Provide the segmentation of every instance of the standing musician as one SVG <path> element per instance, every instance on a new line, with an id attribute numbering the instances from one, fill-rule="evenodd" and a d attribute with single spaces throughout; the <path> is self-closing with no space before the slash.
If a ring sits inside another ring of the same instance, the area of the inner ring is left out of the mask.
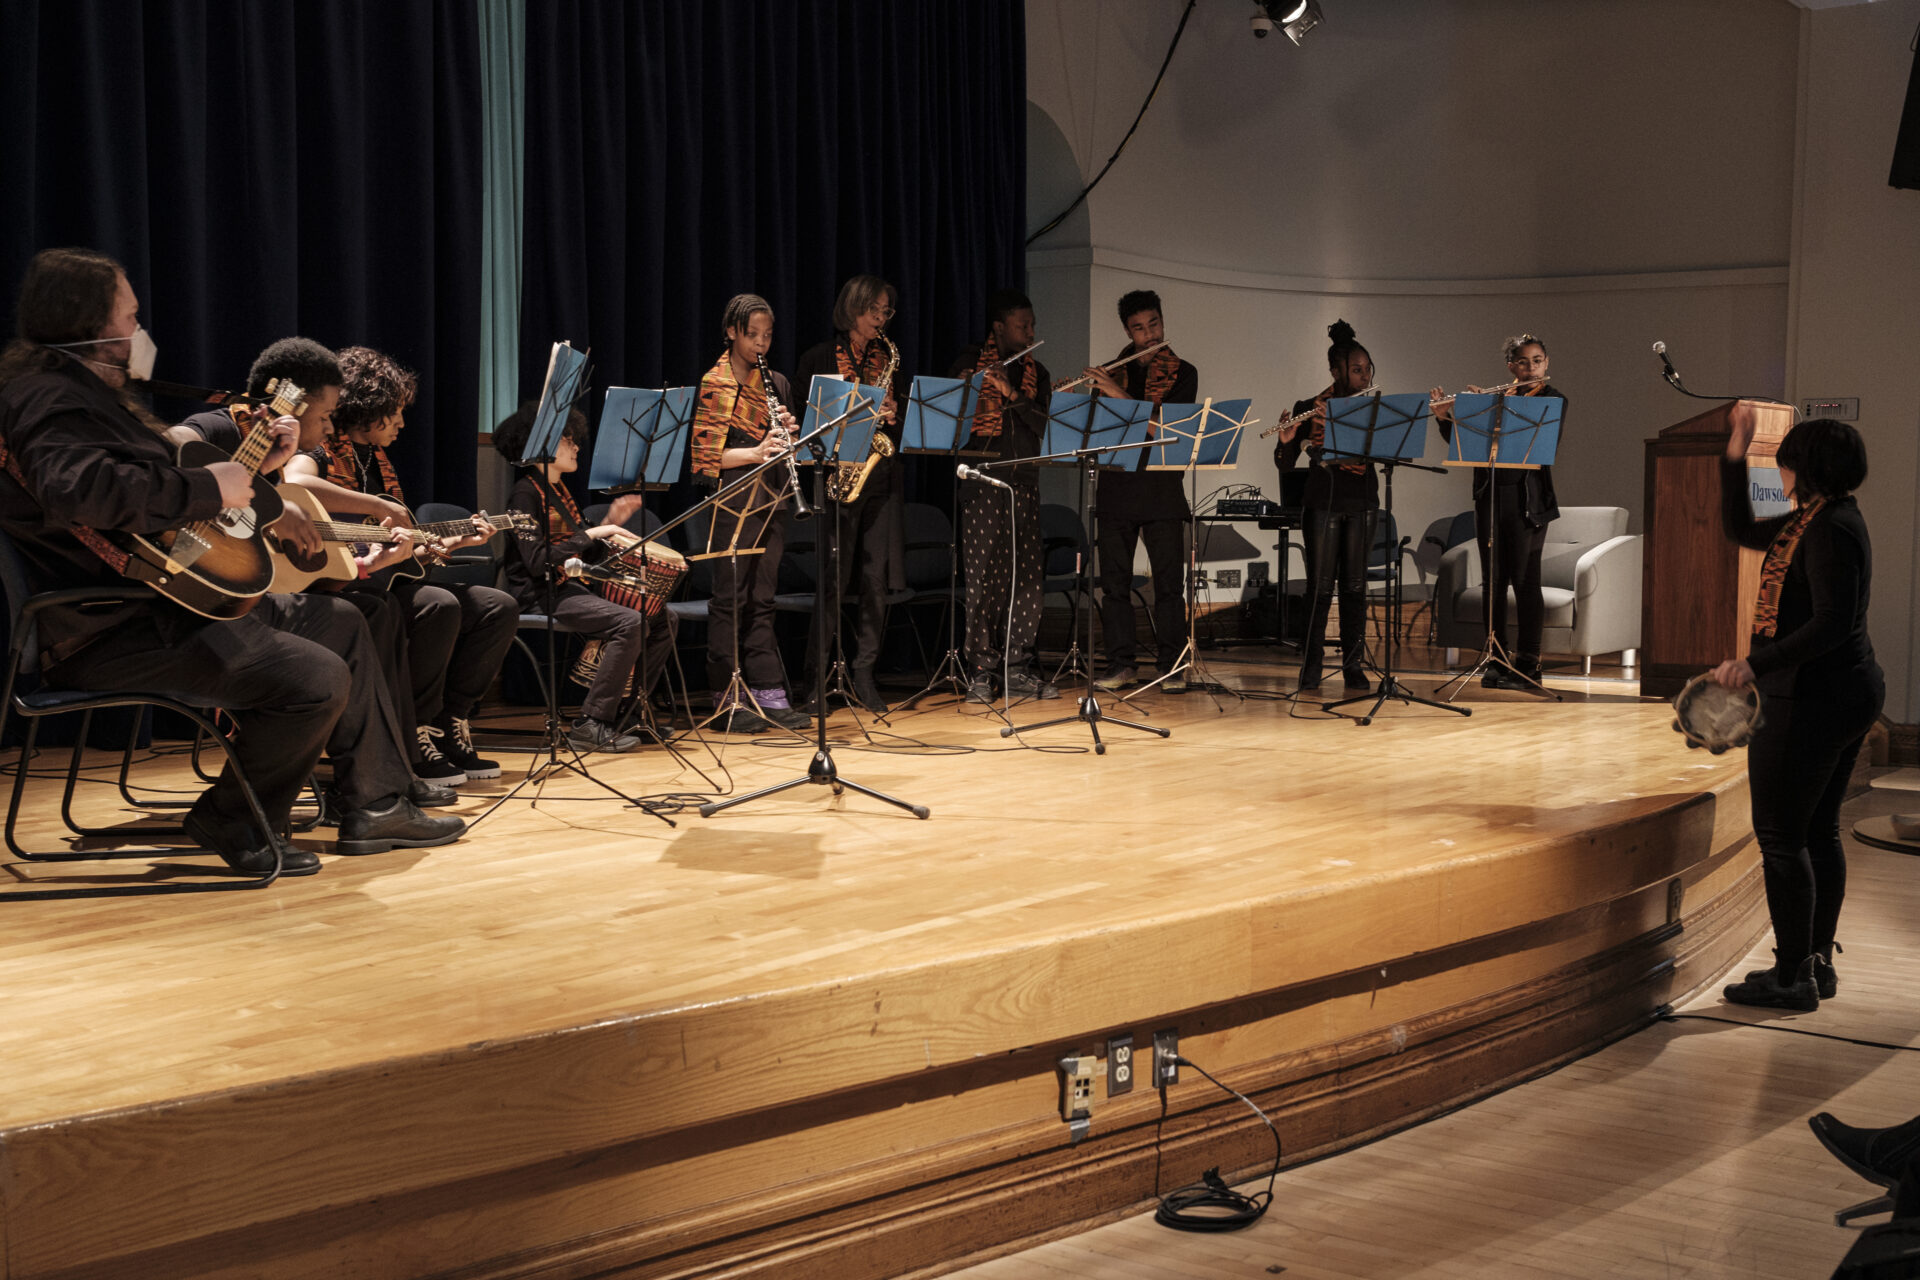
<path id="1" fill-rule="evenodd" d="M 279 859 L 283 874 L 314 874 L 319 859 L 284 839 L 292 804 L 322 753 L 330 755 L 347 805 L 337 847 L 344 854 L 446 844 L 465 830 L 460 818 L 426 816 L 406 798 L 411 779 L 365 625 L 351 606 L 330 597 L 267 594 L 244 617 L 214 622 L 163 599 L 103 609 L 52 608 L 40 614 L 43 674 L 50 686 L 86 690 L 135 687 L 218 700 L 238 725 L 234 748 L 274 830 L 257 831 L 233 771 L 225 770 L 182 819 L 189 835 L 239 871 L 263 875 Z M 138 302 L 122 268 L 109 256 L 81 248 L 37 253 L 26 271 L 16 311 L 17 337 L 0 356 L 0 525 L 16 541 L 34 588 L 125 585 L 123 554 L 103 530 L 150 536 L 218 516 L 224 508 L 252 503 L 252 475 L 235 461 L 182 468 L 161 424 L 128 396 L 128 384 L 150 378 L 155 347 L 138 323 Z M 284 419 L 274 423 L 275 444 L 263 462 L 277 467 L 296 447 L 297 425 Z M 311 522 L 282 517 L 274 529 L 310 551 L 320 545 Z"/>
<path id="2" fill-rule="evenodd" d="M 1513 664 L 1521 679 L 1517 679 L 1498 663 L 1489 666 L 1481 681 L 1486 688 L 1527 689 L 1539 684 L 1545 609 L 1540 569 L 1548 524 L 1560 515 L 1550 465 L 1533 468 L 1476 467 L 1472 491 L 1476 516 L 1476 534 L 1482 573 L 1490 601 L 1492 634 L 1505 643 L 1508 593 L 1511 589 L 1517 600 L 1518 632 Z M 1549 361 L 1544 342 L 1530 333 L 1507 340 L 1502 355 L 1515 382 L 1527 383 L 1507 393 L 1513 396 L 1546 395 L 1565 400 L 1564 392 L 1547 384 Z M 1432 415 L 1443 437 L 1451 441 L 1454 422 L 1451 404 L 1440 404 L 1446 393 L 1437 387 L 1432 390 Z M 1492 539 L 1499 564 L 1489 563 L 1489 530 L 1497 536 Z M 1483 389 L 1469 385 L 1470 394 Z"/>
<path id="3" fill-rule="evenodd" d="M 1058 698 L 1058 689 L 1038 673 L 1036 646 L 1041 614 L 1044 574 L 1044 551 L 1037 467 L 1031 465 L 992 473 L 1012 487 L 1010 515 L 1008 490 L 978 481 L 963 481 L 959 527 L 964 558 L 966 605 L 965 653 L 971 669 L 968 702 L 989 703 L 993 698 L 992 676 L 1007 664 L 1006 694 L 1011 697 Z M 1052 393 L 1047 369 L 1029 354 L 1007 364 L 1009 359 L 1034 343 L 1035 319 L 1030 299 L 1015 289 L 999 289 L 988 299 L 989 334 L 980 345 L 963 349 L 947 374 L 954 379 L 985 372 L 967 450 L 988 450 L 1002 459 L 1038 456 Z"/>
<path id="4" fill-rule="evenodd" d="M 326 579 L 306 590 L 335 592 L 362 613 L 377 653 L 403 744 L 426 743 L 416 729 L 405 612 L 397 599 L 363 581 L 368 575 L 413 555 L 410 537 L 404 534 L 393 544 L 372 546 L 353 558 L 363 580 L 348 589 Z M 248 395 L 258 399 L 275 380 L 289 380 L 306 392 L 307 406 L 293 419 L 298 423 L 300 451 L 284 467 L 263 469 L 262 476 L 277 484 L 301 461 L 303 452 L 319 447 L 328 435 L 344 378 L 334 352 L 308 338 L 294 337 L 274 341 L 256 359 L 247 378 Z M 196 413 L 168 430 L 169 437 L 182 443 L 198 438 L 231 455 L 239 449 L 251 422 L 247 407 L 230 406 Z M 455 804 L 457 797 L 443 771 L 433 767 L 437 757 L 423 756 L 415 746 L 409 762 L 416 777 L 408 796 L 420 808 Z M 301 512 L 289 503 L 288 511 Z"/>
<path id="5" fill-rule="evenodd" d="M 1794 509 L 1786 515 L 1756 521 L 1749 507 L 1746 456 L 1756 429 L 1752 405 L 1737 402 L 1730 412 L 1731 429 L 1721 469 L 1721 514 L 1726 536 L 1746 548 L 1765 549 L 1748 657 L 1719 663 L 1712 678 L 1728 687 L 1758 686 L 1764 714 L 1747 749 L 1752 825 L 1762 853 L 1765 890 L 1775 939 L 1775 963 L 1724 989 L 1730 1003 L 1811 1011 L 1838 989 L 1832 953 L 1847 880 L 1838 814 L 1859 751 L 1885 700 L 1885 682 L 1867 631 L 1873 556 L 1866 526 L 1853 493 L 1868 475 L 1865 445 L 1854 427 L 1828 418 L 1794 425 L 1778 446 L 1775 461 Z"/>
<path id="6" fill-rule="evenodd" d="M 563 477 L 576 470 L 590 435 L 584 413 L 570 409 L 552 462 L 533 464 L 521 461 L 537 414 L 538 403 L 528 402 L 497 426 L 491 438 L 498 453 L 521 470 L 508 499 L 509 510 L 532 516 L 535 526 L 517 531 L 506 561 L 506 581 L 520 609 L 530 612 L 548 611 L 547 579 L 560 573 L 567 559 L 599 564 L 611 553 L 606 541 L 625 532 L 624 523 L 641 509 L 644 497 L 637 492 L 620 495 L 611 505 L 604 524 L 587 527 Z M 569 743 L 583 751 L 628 752 L 653 738 L 649 730 L 620 730 L 620 709 L 630 677 L 640 666 L 636 697 L 649 698 L 673 653 L 676 620 L 663 606 L 652 616 L 600 596 L 578 581 L 554 581 L 550 616 L 573 632 L 603 643 L 601 660 L 581 706 L 582 715 L 568 728 Z"/>
<path id="7" fill-rule="evenodd" d="M 396 576 L 389 586 L 405 616 L 412 708 L 416 725 L 417 770 L 426 779 L 450 785 L 500 776 L 499 763 L 479 757 L 473 745 L 470 718 L 502 665 L 518 624 L 519 608 L 512 595 L 491 586 Z M 405 424 L 405 412 L 418 390 L 415 375 L 379 351 L 357 346 L 344 349 L 339 356 L 344 382 L 333 418 L 331 435 L 288 465 L 291 480 L 313 490 L 330 512 L 409 519 L 401 486 L 387 451 Z M 474 535 L 442 544 L 445 550 L 486 541 L 493 531 L 477 518 Z"/>
<path id="8" fill-rule="evenodd" d="M 793 378 L 805 396 L 815 376 L 828 376 L 872 386 L 887 379 L 887 392 L 880 417 L 895 453 L 876 459 L 857 500 L 850 503 L 833 502 L 840 559 L 840 589 L 844 595 L 858 566 L 859 599 L 850 670 L 855 698 L 868 710 L 883 715 L 887 709 L 874 675 L 884 636 L 889 593 L 904 589 L 904 502 L 898 448 L 905 376 L 883 332 L 896 312 L 897 296 L 892 285 L 876 275 L 857 275 L 843 284 L 832 310 L 833 338 L 808 350 L 800 358 Z M 813 654 L 813 661 L 829 666 L 843 624 L 837 610 L 829 613 L 826 652 Z"/>
<path id="9" fill-rule="evenodd" d="M 760 732 L 770 724 L 797 730 L 811 726 L 811 717 L 791 706 L 774 629 L 774 597 L 785 540 L 786 500 L 771 503 L 757 494 L 726 499 L 733 511 L 712 511 L 710 550 L 720 550 L 738 534 L 740 548 L 765 547 L 763 554 L 711 559 L 713 591 L 709 605 L 708 676 L 715 693 L 727 687 L 738 662 L 755 706 L 730 705 L 724 723 L 729 732 Z M 797 433 L 787 378 L 774 371 L 770 389 L 760 373 L 772 340 L 774 317 L 768 302 L 755 294 L 732 297 L 722 314 L 727 346 L 701 381 L 691 437 L 693 483 L 708 489 L 720 488 L 783 451 Z M 790 470 L 777 467 L 764 474 L 764 489 L 776 495 Z"/>
<path id="10" fill-rule="evenodd" d="M 1332 399 L 1359 394 L 1373 385 L 1374 371 L 1369 352 L 1357 342 L 1354 329 L 1342 319 L 1329 327 L 1331 384 L 1312 398 L 1297 402 L 1289 416 L 1312 414 L 1304 421 L 1281 429 L 1274 454 L 1280 470 L 1291 470 L 1304 450 L 1309 459 L 1302 524 L 1308 583 L 1312 596 L 1298 686 L 1302 691 L 1317 689 L 1322 681 L 1327 616 L 1337 586 L 1344 687 L 1351 692 L 1365 692 L 1371 687 L 1363 663 L 1366 612 L 1365 581 L 1375 515 L 1379 507 L 1378 475 L 1373 462 L 1324 459 L 1327 404 Z"/>
<path id="11" fill-rule="evenodd" d="M 1159 671 L 1169 672 L 1176 663 L 1185 633 L 1184 594 L 1179 585 L 1185 579 L 1189 508 L 1179 472 L 1146 470 L 1148 450 L 1119 455 L 1122 471 L 1102 473 L 1098 487 L 1097 539 L 1102 597 L 1102 621 L 1107 650 L 1107 673 L 1097 686 L 1114 691 L 1136 683 L 1136 628 L 1131 598 L 1136 541 L 1145 540 L 1151 572 Z M 1152 401 L 1156 411 L 1162 403 L 1188 404 L 1197 401 L 1197 369 L 1163 345 L 1147 357 L 1132 360 L 1112 373 L 1095 366 L 1083 371 L 1102 395 Z M 1164 341 L 1162 310 L 1157 292 L 1138 290 L 1122 295 L 1117 309 L 1130 341 L 1115 358 L 1119 361 Z M 1160 686 L 1168 692 L 1182 691 L 1176 680 Z"/>

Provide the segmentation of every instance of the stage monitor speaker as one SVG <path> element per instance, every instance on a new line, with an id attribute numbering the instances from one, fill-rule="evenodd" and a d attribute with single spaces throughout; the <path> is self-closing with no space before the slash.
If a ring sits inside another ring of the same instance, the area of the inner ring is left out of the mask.
<path id="1" fill-rule="evenodd" d="M 1908 86 L 1889 179 L 1890 186 L 1902 189 L 1920 189 L 1920 37 L 1915 41 L 1915 62 Z"/>

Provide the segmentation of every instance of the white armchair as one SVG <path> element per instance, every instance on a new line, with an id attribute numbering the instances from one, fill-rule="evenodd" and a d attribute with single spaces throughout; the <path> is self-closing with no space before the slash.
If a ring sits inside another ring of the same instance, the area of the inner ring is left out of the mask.
<path id="1" fill-rule="evenodd" d="M 1580 656 L 1584 673 L 1590 673 L 1593 655 L 1621 651 L 1623 666 L 1634 666 L 1641 638 L 1642 536 L 1625 534 L 1628 512 L 1619 507 L 1568 507 L 1547 527 L 1541 580 L 1546 609 L 1543 646 L 1545 653 Z M 1485 602 L 1477 544 L 1470 541 L 1453 547 L 1441 559 L 1435 593 L 1436 642 L 1445 648 L 1448 667 L 1456 665 L 1459 649 L 1480 649 L 1485 639 Z M 1506 641 L 1511 649 L 1517 628 L 1517 604 L 1509 591 Z"/>

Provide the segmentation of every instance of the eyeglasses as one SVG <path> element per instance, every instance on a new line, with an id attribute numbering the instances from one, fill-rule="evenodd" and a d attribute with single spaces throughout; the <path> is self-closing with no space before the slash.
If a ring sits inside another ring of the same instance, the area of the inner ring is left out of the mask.
<path id="1" fill-rule="evenodd" d="M 878 307 L 870 308 L 866 314 L 883 322 L 892 320 L 896 313 L 892 307 L 880 306 Z"/>

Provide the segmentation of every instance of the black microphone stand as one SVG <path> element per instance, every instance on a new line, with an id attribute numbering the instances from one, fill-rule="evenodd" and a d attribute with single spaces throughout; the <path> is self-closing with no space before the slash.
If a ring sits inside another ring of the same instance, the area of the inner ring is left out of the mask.
<path id="1" fill-rule="evenodd" d="M 840 776 L 827 739 L 826 715 L 815 716 L 816 739 L 814 752 L 806 774 L 741 795 L 699 806 L 697 811 L 706 818 L 727 809 L 807 784 L 828 786 L 836 797 L 846 788 L 903 809 L 924 820 L 930 817 L 930 809 L 898 798 Z M 818 437 L 837 424 L 838 420 L 807 437 L 816 462 L 815 472 L 816 510 L 825 509 L 826 450 Z M 826 617 L 823 599 L 816 601 L 814 616 L 815 643 L 824 651 L 826 640 Z M 824 709 L 826 689 L 826 667 L 824 663 L 815 663 L 814 700 Z M 836 582 L 839 571 L 837 536 L 829 549 Z"/>

